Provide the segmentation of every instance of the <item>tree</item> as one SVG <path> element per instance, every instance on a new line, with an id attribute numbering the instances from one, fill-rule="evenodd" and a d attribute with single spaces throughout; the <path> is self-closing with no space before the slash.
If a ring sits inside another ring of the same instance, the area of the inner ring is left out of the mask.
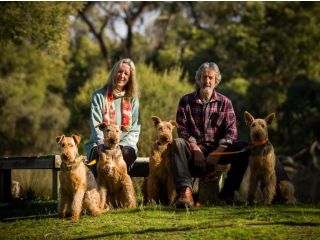
<path id="1" fill-rule="evenodd" d="M 0 154 L 28 154 L 51 153 L 55 147 L 55 136 L 63 131 L 68 125 L 69 111 L 64 105 L 62 97 L 65 84 L 64 78 L 67 70 L 64 60 L 67 52 L 68 42 L 68 16 L 73 13 L 74 7 L 80 7 L 76 4 L 68 3 L 40 3 L 8 2 L 0 5 L 1 14 L 0 19 L 0 50 L 2 54 L 0 62 L 0 117 L 2 123 L 0 129 Z"/>
<path id="2" fill-rule="evenodd" d="M 116 30 L 118 22 L 122 22 L 127 28 L 126 38 L 122 39 L 123 44 L 120 55 L 123 57 L 131 57 L 131 53 L 133 45 L 133 28 L 136 23 L 142 18 L 142 15 L 148 6 L 154 5 L 150 2 L 145 2 L 88 2 L 83 9 L 78 11 L 81 18 L 87 25 L 90 31 L 93 35 L 99 44 L 103 58 L 105 59 L 107 66 L 111 67 L 112 63 L 110 53 L 107 46 L 106 39 L 112 39 L 112 37 L 106 37 L 107 29 L 113 36 L 113 38 L 122 38 Z"/>

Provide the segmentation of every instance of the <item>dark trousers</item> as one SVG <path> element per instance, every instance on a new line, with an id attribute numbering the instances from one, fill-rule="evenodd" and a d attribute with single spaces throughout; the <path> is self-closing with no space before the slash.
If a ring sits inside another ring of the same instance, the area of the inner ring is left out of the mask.
<path id="1" fill-rule="evenodd" d="M 120 146 L 125 163 L 126 162 L 128 174 L 129 173 L 130 175 L 130 171 L 132 168 L 136 159 L 137 159 L 137 156 L 135 152 L 134 148 L 133 148 L 129 146 Z M 93 147 L 88 157 L 88 162 L 90 162 L 95 159 L 96 161 L 97 163 L 99 159 L 99 154 L 97 150 L 97 147 Z M 91 166 L 90 165 L 90 169 L 93 173 L 96 178 L 97 175 L 97 170 L 96 168 L 97 164 L 95 164 Z"/>
<path id="2" fill-rule="evenodd" d="M 188 146 L 185 140 L 181 138 L 174 139 L 172 146 L 172 166 L 176 189 L 186 186 L 192 187 L 192 177 L 202 177 L 209 172 L 214 171 L 214 166 L 208 164 L 206 170 L 203 170 L 194 165 L 194 159 L 193 155 Z M 227 155 L 223 155 L 220 157 L 219 164 L 225 165 L 230 163 L 231 167 L 229 171 L 223 188 L 221 192 L 222 197 L 229 196 L 233 196 L 233 192 L 239 189 L 243 176 L 247 167 L 248 163 L 249 152 L 247 151 L 242 153 Z M 226 149 L 225 152 L 229 152 L 238 151 L 242 149 L 248 145 L 249 143 L 242 141 L 235 142 Z M 207 146 L 203 152 L 206 158 L 209 154 L 209 153 L 215 150 L 217 146 Z"/>

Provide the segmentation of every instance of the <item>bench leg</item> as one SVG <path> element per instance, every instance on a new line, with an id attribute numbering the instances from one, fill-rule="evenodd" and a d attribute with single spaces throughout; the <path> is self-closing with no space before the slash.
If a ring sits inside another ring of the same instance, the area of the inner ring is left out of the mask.
<path id="1" fill-rule="evenodd" d="M 57 195 L 58 189 L 58 171 L 55 169 L 53 169 L 52 172 L 52 199 L 57 199 L 58 197 L 58 193 Z"/>
<path id="2" fill-rule="evenodd" d="M 12 200 L 11 191 L 11 169 L 2 169 L 4 170 L 0 170 L 0 203 L 9 202 L 13 201 Z"/>

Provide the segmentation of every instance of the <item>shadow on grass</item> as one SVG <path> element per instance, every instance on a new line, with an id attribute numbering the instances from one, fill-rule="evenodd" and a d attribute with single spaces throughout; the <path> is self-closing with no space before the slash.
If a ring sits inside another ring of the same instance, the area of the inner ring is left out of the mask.
<path id="1" fill-rule="evenodd" d="M 276 222 L 268 222 L 250 223 L 246 223 L 245 225 L 253 226 L 266 225 L 281 225 L 294 226 L 298 226 L 302 227 L 303 226 L 316 227 L 320 226 L 320 223 L 318 222 L 303 222 L 285 221 L 280 221 Z"/>
<path id="2" fill-rule="evenodd" d="M 197 225 L 181 227 L 161 228 L 149 228 L 141 230 L 127 232 L 119 231 L 102 234 L 93 235 L 80 237 L 75 239 L 79 240 L 86 239 L 109 238 L 120 237 L 124 237 L 127 235 L 141 235 L 151 233 L 151 234 L 156 233 L 160 233 L 181 232 L 185 232 L 195 230 L 207 230 L 212 228 L 216 229 L 221 228 L 232 227 L 236 225 L 232 223 L 231 223 L 216 225 L 212 224 L 212 222 L 208 222 L 206 223 L 201 223 L 201 225 Z M 302 222 L 302 223 L 290 221 L 282 221 L 278 222 L 268 222 L 248 223 L 244 224 L 249 226 L 268 225 L 279 225 L 298 226 L 305 227 L 307 226 L 316 227 L 320 226 L 320 223 L 314 222 Z"/>
<path id="3" fill-rule="evenodd" d="M 12 222 L 20 220 L 37 220 L 42 219 L 57 218 L 58 216 L 58 214 L 46 214 L 42 215 L 34 215 L 28 216 L 14 217 L 2 218 L 1 217 L 0 222 Z"/>
<path id="4" fill-rule="evenodd" d="M 156 228 L 149 228 L 141 230 L 126 232 L 120 231 L 103 234 L 99 234 L 77 238 L 74 238 L 78 240 L 87 239 L 105 238 L 109 237 L 110 238 L 117 237 L 115 236 L 123 237 L 126 235 L 131 235 L 131 234 L 135 235 L 153 233 L 157 233 L 162 232 L 160 233 L 179 232 L 185 232 L 193 230 L 203 230 L 211 228 L 213 226 L 185 226 L 187 227 L 182 227 L 164 228 L 160 228 L 162 229 Z M 227 226 L 222 226 L 225 227 Z"/>
<path id="5" fill-rule="evenodd" d="M 5 204 L 0 204 L 0 221 L 2 222 L 7 221 L 11 221 L 28 219 L 47 218 L 51 218 L 57 216 L 57 201 L 51 200 L 50 201 L 46 200 L 37 200 L 33 201 L 29 200 L 19 199 L 11 203 Z"/>

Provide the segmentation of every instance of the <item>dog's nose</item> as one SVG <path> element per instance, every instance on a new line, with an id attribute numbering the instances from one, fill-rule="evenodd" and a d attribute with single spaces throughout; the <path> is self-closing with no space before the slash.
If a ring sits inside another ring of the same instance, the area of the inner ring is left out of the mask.
<path id="1" fill-rule="evenodd" d="M 263 134 L 260 132 L 254 132 L 252 136 L 254 140 L 255 139 L 258 140 L 262 138 L 263 138 Z"/>
<path id="2" fill-rule="evenodd" d="M 169 142 L 170 141 L 170 137 L 168 136 L 162 136 L 161 139 L 163 142 Z"/>

